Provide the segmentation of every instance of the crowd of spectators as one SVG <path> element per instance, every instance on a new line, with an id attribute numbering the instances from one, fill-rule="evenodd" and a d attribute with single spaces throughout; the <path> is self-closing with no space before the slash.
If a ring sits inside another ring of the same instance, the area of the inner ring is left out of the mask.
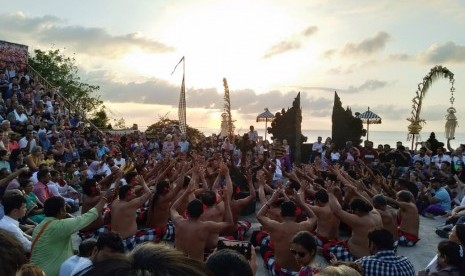
<path id="1" fill-rule="evenodd" d="M 426 143 L 416 152 L 407 151 L 401 143 L 391 150 L 390 145 L 380 145 L 375 149 L 372 142 L 366 141 L 364 147 L 355 147 L 349 140 L 343 149 L 336 148 L 329 137 L 323 144 L 321 137 L 314 143 L 309 162 L 298 166 L 292 162 L 290 148 L 286 141 L 261 141 L 253 127 L 241 137 L 221 137 L 213 135 L 200 141 L 191 141 L 173 125 L 149 136 L 137 131 L 117 138 L 86 126 L 79 114 L 68 107 L 55 89 L 44 87 L 25 72 L 0 71 L 0 86 L 2 97 L 0 104 L 0 249 L 1 255 L 0 270 L 8 275 L 40 275 L 42 270 L 48 275 L 255 275 L 258 265 L 264 265 L 272 275 L 415 275 L 415 269 L 408 259 L 396 254 L 397 245 L 413 247 L 419 241 L 419 217 L 448 216 L 447 224 L 437 230 L 438 235 L 447 236 L 450 231 L 449 240 L 439 243 L 437 259 L 421 273 L 425 275 L 464 275 L 463 224 L 465 217 L 463 146 L 454 149 L 439 147 L 431 150 Z M 263 229 L 253 232 L 249 241 L 244 241 L 252 224 L 240 216 L 257 205 L 261 208 L 255 216 Z M 317 267 L 314 262 L 316 254 L 322 254 L 328 261 L 328 268 Z M 219 242 L 233 239 L 233 250 L 225 249 L 214 251 Z M 76 256 L 72 244 L 72 235 L 77 232 L 82 240 Z M 264 263 L 256 264 L 255 248 L 260 253 Z M 2 254 L 6 247 L 10 249 L 8 254 Z"/>

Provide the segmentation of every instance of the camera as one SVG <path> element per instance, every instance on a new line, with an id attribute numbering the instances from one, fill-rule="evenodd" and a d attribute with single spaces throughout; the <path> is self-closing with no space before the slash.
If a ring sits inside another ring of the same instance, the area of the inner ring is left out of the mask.
<path id="1" fill-rule="evenodd" d="M 235 251 L 239 253 L 244 256 L 247 260 L 251 260 L 252 247 L 251 243 L 246 241 L 228 240 L 218 240 L 217 250 L 226 249 L 230 249 Z"/>

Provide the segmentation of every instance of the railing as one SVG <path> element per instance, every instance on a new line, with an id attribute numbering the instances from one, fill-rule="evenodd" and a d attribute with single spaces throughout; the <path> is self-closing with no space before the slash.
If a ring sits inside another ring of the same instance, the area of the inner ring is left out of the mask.
<path id="1" fill-rule="evenodd" d="M 77 107 L 66 98 L 59 90 L 59 89 L 50 84 L 44 77 L 31 66 L 28 63 L 27 68 L 28 66 L 28 71 L 30 75 L 33 79 L 46 86 L 47 89 L 55 89 L 57 94 L 61 97 L 70 108 L 75 110 L 79 112 L 86 123 L 88 123 L 92 128 L 96 130 L 101 134 L 105 134 L 87 118 L 86 113 Z"/>

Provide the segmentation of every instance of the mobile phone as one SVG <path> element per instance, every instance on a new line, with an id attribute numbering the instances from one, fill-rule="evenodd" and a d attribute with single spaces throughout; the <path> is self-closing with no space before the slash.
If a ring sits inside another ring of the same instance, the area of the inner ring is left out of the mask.
<path id="1" fill-rule="evenodd" d="M 235 251 L 239 253 L 244 256 L 248 261 L 249 259 L 250 261 L 252 252 L 251 253 L 252 247 L 252 246 L 250 242 L 245 241 L 229 240 L 219 240 L 218 243 L 217 250 L 226 249 L 230 249 Z"/>

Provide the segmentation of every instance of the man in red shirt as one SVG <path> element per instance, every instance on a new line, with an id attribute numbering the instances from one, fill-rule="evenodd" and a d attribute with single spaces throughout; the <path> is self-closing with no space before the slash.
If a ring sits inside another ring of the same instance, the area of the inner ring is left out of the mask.
<path id="1" fill-rule="evenodd" d="M 35 184 L 33 192 L 37 196 L 40 201 L 41 202 L 45 202 L 45 200 L 52 196 L 48 189 L 47 184 L 49 182 L 50 182 L 51 177 L 50 173 L 48 169 L 40 169 L 37 174 L 38 182 Z"/>

